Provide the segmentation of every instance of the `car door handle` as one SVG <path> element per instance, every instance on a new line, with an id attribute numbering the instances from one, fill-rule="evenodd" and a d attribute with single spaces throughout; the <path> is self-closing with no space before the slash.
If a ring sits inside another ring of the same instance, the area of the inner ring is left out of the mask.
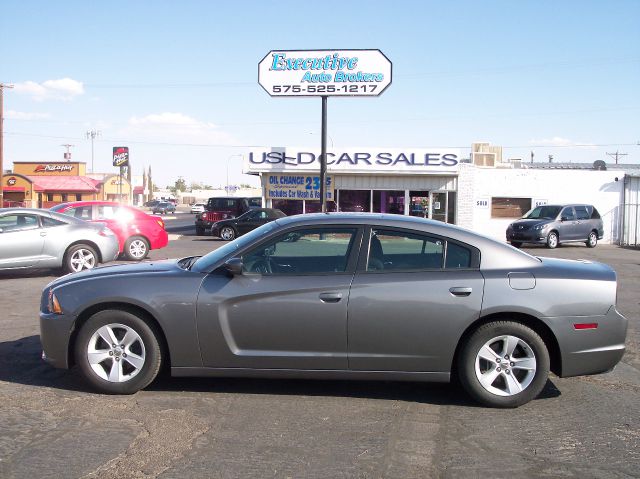
<path id="1" fill-rule="evenodd" d="M 452 295 L 460 297 L 464 297 L 469 296 L 472 292 L 472 288 L 470 287 L 453 287 L 449 289 L 449 290 Z"/>
<path id="2" fill-rule="evenodd" d="M 339 302 L 342 298 L 342 293 L 321 293 L 319 296 L 320 300 L 325 303 L 335 303 Z"/>
<path id="3" fill-rule="evenodd" d="M 43 237 L 44 237 L 48 234 L 45 232 L 40 232 L 40 236 Z"/>

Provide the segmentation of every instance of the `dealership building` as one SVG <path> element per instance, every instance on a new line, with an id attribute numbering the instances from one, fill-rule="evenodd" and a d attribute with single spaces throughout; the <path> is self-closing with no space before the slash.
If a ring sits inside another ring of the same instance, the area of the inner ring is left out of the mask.
<path id="1" fill-rule="evenodd" d="M 638 244 L 638 191 L 640 187 L 640 165 L 605 165 L 603 161 L 592 164 L 525 163 L 519 160 L 502 161 L 502 147 L 476 142 L 465 159 L 457 149 L 365 148 L 334 149 L 327 151 L 327 211 L 349 211 L 391 213 L 425 217 L 458 225 L 504 241 L 507 225 L 537 205 L 577 203 L 593 204 L 601 214 L 604 224 L 604 243 Z M 266 206 L 280 209 L 289 215 L 320 211 L 319 178 L 319 152 L 308 148 L 275 148 L 252 150 L 245 156 L 244 173 L 260 176 L 263 202 Z"/>
<path id="2" fill-rule="evenodd" d="M 39 208 L 48 208 L 57 204 L 70 201 L 104 200 L 129 202 L 132 192 L 131 186 L 126 178 L 122 178 L 118 175 L 87 175 L 85 162 L 14 162 L 12 171 L 2 175 L 2 181 L 5 204 Z"/>

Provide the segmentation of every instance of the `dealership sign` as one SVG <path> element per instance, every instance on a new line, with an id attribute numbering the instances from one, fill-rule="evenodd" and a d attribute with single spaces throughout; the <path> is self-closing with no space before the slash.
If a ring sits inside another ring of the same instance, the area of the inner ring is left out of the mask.
<path id="1" fill-rule="evenodd" d="M 439 174 L 456 174 L 461 156 L 457 149 L 416 149 L 350 148 L 352 149 L 337 150 L 327 153 L 327 167 L 329 171 L 345 173 L 408 174 L 424 173 Z M 320 154 L 317 150 L 309 149 L 283 148 L 250 151 L 246 156 L 244 169 L 246 173 L 271 172 L 277 171 L 288 172 L 315 172 L 320 162 Z"/>
<path id="2" fill-rule="evenodd" d="M 128 147 L 113 147 L 113 167 L 121 167 L 128 166 L 129 162 L 129 151 Z"/>
<path id="3" fill-rule="evenodd" d="M 275 174 L 268 175 L 266 186 L 266 198 L 271 199 L 304 200 L 320 200 L 320 175 Z M 334 190 L 332 177 L 326 176 L 326 201 L 334 201 Z"/>
<path id="4" fill-rule="evenodd" d="M 270 51 L 258 64 L 258 82 L 271 96 L 379 96 L 392 82 L 392 63 L 379 49 L 370 50 L 304 50 L 300 51 L 280 50 Z"/>

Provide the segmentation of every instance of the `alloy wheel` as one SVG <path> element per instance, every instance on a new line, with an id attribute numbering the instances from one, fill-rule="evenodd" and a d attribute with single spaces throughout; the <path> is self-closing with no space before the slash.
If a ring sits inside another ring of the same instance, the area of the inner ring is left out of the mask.
<path id="1" fill-rule="evenodd" d="M 136 259 L 140 259 L 144 258 L 147 253 L 147 246 L 145 242 L 141 239 L 134 239 L 129 246 L 129 252 L 132 257 Z"/>
<path id="2" fill-rule="evenodd" d="M 97 376 L 104 380 L 115 383 L 120 383 L 128 381 L 137 375 L 145 365 L 146 352 L 144 344 L 139 334 L 132 328 L 123 324 L 112 323 L 100 327 L 90 338 L 87 348 L 87 359 L 91 368 Z"/>
<path id="3" fill-rule="evenodd" d="M 502 335 L 489 340 L 478 351 L 475 362 L 475 374 L 481 386 L 487 391 L 498 396 L 512 396 L 522 392 L 530 385 L 536 375 L 537 363 L 535 355 L 531 347 L 524 341 L 516 336 L 508 335 Z"/>
<path id="4" fill-rule="evenodd" d="M 97 263 L 96 258 L 93 252 L 85 248 L 81 248 L 74 251 L 71 256 L 70 260 L 70 264 L 71 268 L 74 272 L 78 272 L 87 269 L 93 269 Z"/>

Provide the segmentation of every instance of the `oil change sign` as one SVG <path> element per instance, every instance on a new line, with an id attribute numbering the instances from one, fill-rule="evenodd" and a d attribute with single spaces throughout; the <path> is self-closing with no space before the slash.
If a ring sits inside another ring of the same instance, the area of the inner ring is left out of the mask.
<path id="1" fill-rule="evenodd" d="M 392 82 L 392 65 L 388 58 L 379 50 L 314 50 L 292 51 L 284 50 L 270 51 L 259 64 L 258 83 L 272 96 L 379 96 Z"/>
<path id="2" fill-rule="evenodd" d="M 273 174 L 268 176 L 267 193 L 267 199 L 307 200 L 320 200 L 320 177 L 316 175 Z M 326 180 L 326 197 L 327 201 L 333 201 L 334 197 L 333 178 L 327 175 Z"/>

